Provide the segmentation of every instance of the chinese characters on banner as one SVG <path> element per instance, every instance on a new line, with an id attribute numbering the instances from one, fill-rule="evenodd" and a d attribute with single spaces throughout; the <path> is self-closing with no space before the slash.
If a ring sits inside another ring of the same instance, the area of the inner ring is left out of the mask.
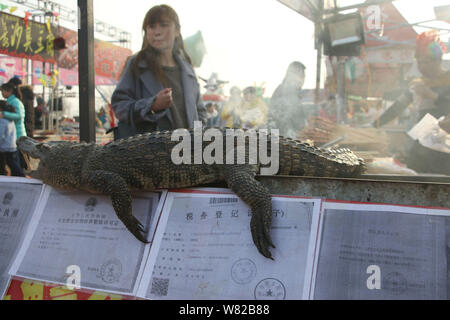
<path id="1" fill-rule="evenodd" d="M 39 78 L 48 73 L 43 70 L 42 63 L 52 64 L 56 64 L 60 70 L 60 74 L 61 82 L 65 85 L 78 85 L 78 39 L 77 32 L 65 28 L 52 26 L 48 23 L 44 24 L 28 20 L 26 26 L 23 18 L 0 12 L 0 54 L 4 54 L 10 56 L 29 59 L 34 61 L 33 72 L 33 84 L 40 84 Z M 131 50 L 114 45 L 105 41 L 95 40 L 94 47 L 96 80 L 96 84 L 115 84 L 119 78 L 122 69 L 128 56 L 132 54 Z M 54 47 L 54 40 L 60 37 L 65 40 L 66 48 L 58 51 Z"/>
<path id="2" fill-rule="evenodd" d="M 56 63 L 55 53 L 53 42 L 58 31 L 54 27 L 29 20 L 26 28 L 22 18 L 0 12 L 0 53 L 13 56 L 52 63 Z"/>

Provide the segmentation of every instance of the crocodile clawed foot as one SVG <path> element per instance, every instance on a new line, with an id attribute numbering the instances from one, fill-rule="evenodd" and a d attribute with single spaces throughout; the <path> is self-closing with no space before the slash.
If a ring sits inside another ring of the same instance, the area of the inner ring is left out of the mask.
<path id="1" fill-rule="evenodd" d="M 131 215 L 126 218 L 122 219 L 121 219 L 127 229 L 140 241 L 147 244 L 150 243 L 143 234 L 145 234 L 144 226 L 140 223 L 138 219 Z"/>
<path id="2" fill-rule="evenodd" d="M 268 214 L 261 211 L 255 211 L 252 216 L 251 222 L 250 226 L 253 240 L 255 245 L 260 253 L 266 258 L 274 260 L 270 251 L 269 252 L 269 247 L 275 248 L 275 247 L 271 239 L 270 233 L 271 217 L 271 212 Z"/>

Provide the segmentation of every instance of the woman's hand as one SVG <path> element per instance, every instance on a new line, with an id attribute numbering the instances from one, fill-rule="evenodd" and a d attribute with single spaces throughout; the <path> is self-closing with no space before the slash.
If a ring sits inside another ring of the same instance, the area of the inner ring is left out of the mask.
<path id="1" fill-rule="evenodd" d="M 4 116 L 3 112 L 0 112 L 0 119 L 4 117 Z"/>
<path id="2" fill-rule="evenodd" d="M 156 98 L 151 108 L 152 111 L 157 112 L 168 108 L 172 105 L 173 101 L 172 94 L 172 90 L 171 88 L 167 88 L 162 90 L 158 93 Z"/>

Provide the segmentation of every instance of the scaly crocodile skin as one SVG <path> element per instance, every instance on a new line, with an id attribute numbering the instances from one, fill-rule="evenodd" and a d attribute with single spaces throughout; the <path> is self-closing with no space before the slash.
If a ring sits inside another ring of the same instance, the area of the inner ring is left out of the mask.
<path id="1" fill-rule="evenodd" d="M 245 155 L 246 164 L 225 165 L 221 164 L 187 164 L 175 165 L 171 159 L 172 149 L 179 141 L 171 141 L 171 131 L 139 135 L 110 143 L 104 146 L 84 143 L 40 143 L 28 137 L 23 137 L 18 140 L 18 148 L 32 157 L 40 159 L 38 170 L 29 174 L 40 179 L 45 183 L 56 188 L 71 190 L 80 190 L 111 195 L 112 204 L 119 218 L 133 235 L 142 242 L 147 242 L 142 224 L 132 215 L 130 189 L 148 190 L 191 187 L 214 182 L 226 181 L 228 185 L 252 210 L 251 231 L 254 243 L 261 254 L 268 258 L 273 258 L 269 248 L 274 247 L 270 234 L 272 219 L 271 197 L 267 189 L 254 178 L 261 165 L 248 165 L 248 147 Z M 326 150 L 312 147 L 299 141 L 279 137 L 279 175 L 346 177 L 355 177 L 363 171 L 364 163 L 349 150 Z M 189 134 L 194 142 L 193 130 L 189 130 Z M 203 142 L 203 148 L 210 143 Z M 226 140 L 224 137 L 223 149 Z"/>

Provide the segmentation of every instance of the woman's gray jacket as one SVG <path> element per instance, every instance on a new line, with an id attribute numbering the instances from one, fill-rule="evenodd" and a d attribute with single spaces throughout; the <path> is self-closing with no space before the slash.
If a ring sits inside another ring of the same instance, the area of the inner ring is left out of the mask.
<path id="1" fill-rule="evenodd" d="M 114 112 L 119 121 L 118 127 L 119 131 L 119 138 L 138 133 L 167 130 L 173 130 L 173 120 L 170 108 L 153 114 L 149 112 L 152 105 L 158 93 L 164 89 L 161 83 L 157 80 L 149 69 L 145 61 L 141 61 L 138 66 L 141 70 L 139 78 L 135 76 L 130 67 L 132 62 L 136 56 L 133 56 L 127 64 L 112 97 L 111 101 Z M 202 101 L 199 85 L 194 71 L 191 65 L 178 56 L 174 57 L 180 68 L 185 101 L 187 121 L 190 128 L 194 128 L 194 121 L 199 121 L 206 122 L 206 110 Z"/>

